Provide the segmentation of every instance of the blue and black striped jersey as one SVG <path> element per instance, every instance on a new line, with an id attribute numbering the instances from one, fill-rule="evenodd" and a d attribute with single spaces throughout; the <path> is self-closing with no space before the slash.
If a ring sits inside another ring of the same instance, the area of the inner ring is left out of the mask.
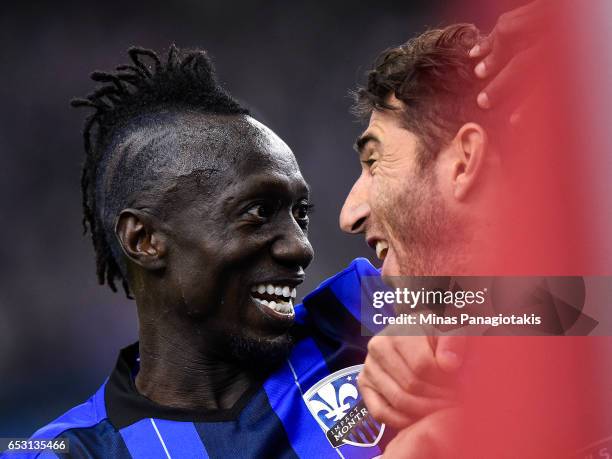
<path id="1" fill-rule="evenodd" d="M 88 401 L 72 409 L 34 434 L 32 439 L 68 438 L 71 457 L 148 459 L 157 458 L 327 458 L 365 459 L 380 456 L 391 433 L 368 414 L 357 388 L 356 380 L 365 357 L 368 337 L 363 336 L 360 318 L 360 279 L 364 276 L 377 276 L 378 272 L 366 259 L 356 259 L 349 267 L 323 283 L 296 306 L 296 342 L 287 360 L 263 381 L 248 390 L 231 409 L 202 413 L 159 406 L 139 394 L 136 390 L 133 377 L 138 367 L 138 343 L 121 351 L 116 367 L 110 377 Z M 56 457 L 54 453 L 45 452 L 32 455 L 39 458 Z M 8 458 L 24 457 L 20 454 L 7 454 Z"/>

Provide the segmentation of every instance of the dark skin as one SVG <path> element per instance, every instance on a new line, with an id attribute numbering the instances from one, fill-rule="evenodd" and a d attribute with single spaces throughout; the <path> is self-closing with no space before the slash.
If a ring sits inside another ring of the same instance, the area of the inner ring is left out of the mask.
<path id="1" fill-rule="evenodd" d="M 162 204 L 150 207 L 150 197 L 123 210 L 117 219 L 116 232 L 128 261 L 129 279 L 138 306 L 140 349 L 140 370 L 136 378 L 136 386 L 140 393 L 161 405 L 196 410 L 228 409 L 288 351 L 290 344 L 289 332 L 294 317 L 276 317 L 255 301 L 251 295 L 251 288 L 258 284 L 282 284 L 294 287 L 303 281 L 304 270 L 313 258 L 313 252 L 307 238 L 307 216 L 309 192 L 292 152 L 272 131 L 248 116 L 214 116 L 190 113 L 180 116 L 181 132 L 189 136 L 190 154 L 202 156 L 213 143 L 216 154 L 204 169 L 201 156 L 195 162 L 196 170 L 167 180 Z M 175 138 L 178 151 L 182 148 L 180 135 Z M 216 132 L 217 138 L 211 143 L 210 132 Z"/>

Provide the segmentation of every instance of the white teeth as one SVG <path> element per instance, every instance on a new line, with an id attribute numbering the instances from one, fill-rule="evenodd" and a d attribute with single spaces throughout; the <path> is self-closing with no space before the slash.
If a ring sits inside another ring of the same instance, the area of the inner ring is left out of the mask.
<path id="1" fill-rule="evenodd" d="M 288 302 L 281 302 L 276 306 L 280 306 L 280 310 L 278 309 L 276 309 L 283 313 L 288 314 L 293 312 L 293 308 L 292 303 Z"/>
<path id="2" fill-rule="evenodd" d="M 377 241 L 376 246 L 376 253 L 377 257 L 381 260 L 384 260 L 386 256 L 388 249 L 388 243 L 385 241 Z"/>
<path id="3" fill-rule="evenodd" d="M 289 315 L 293 315 L 294 313 L 293 304 L 291 300 L 287 302 L 283 301 L 275 302 L 277 301 L 272 301 L 262 300 L 255 298 L 255 300 L 269 308 L 279 313 Z"/>
<path id="4" fill-rule="evenodd" d="M 286 285 L 260 284 L 251 287 L 251 292 L 263 295 L 264 294 L 273 295 L 277 298 L 273 300 L 265 300 L 255 297 L 252 298 L 260 303 L 282 314 L 287 314 L 291 315 L 294 314 L 293 303 L 293 299 L 297 297 L 297 293 L 296 289 Z"/>
<path id="5" fill-rule="evenodd" d="M 274 295 L 279 297 L 292 298 L 296 298 L 297 295 L 296 288 L 292 288 L 289 286 L 266 284 L 258 284 L 251 287 L 251 292 L 255 293 L 264 294 Z"/>

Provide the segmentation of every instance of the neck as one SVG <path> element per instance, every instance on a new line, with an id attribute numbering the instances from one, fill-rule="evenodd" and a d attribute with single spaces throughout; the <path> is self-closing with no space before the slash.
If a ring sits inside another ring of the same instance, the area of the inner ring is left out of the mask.
<path id="1" fill-rule="evenodd" d="M 240 363 L 222 359 L 218 350 L 219 346 L 204 342 L 200 333 L 194 333 L 194 326 L 187 330 L 160 331 L 143 323 L 140 330 L 140 369 L 136 379 L 136 387 L 141 394 L 161 405 L 178 408 L 198 410 L 230 409 L 236 402 L 257 380 L 257 375 L 240 367 Z"/>
<path id="2" fill-rule="evenodd" d="M 499 260 L 499 246 L 496 241 L 495 236 L 498 230 L 498 226 L 492 218 L 485 218 L 474 216 L 470 222 L 466 222 L 464 227 L 468 230 L 463 233 L 463 239 L 458 241 L 445 255 L 445 263 L 439 267 L 439 271 L 447 275 L 477 276 L 496 275 L 498 270 Z"/>

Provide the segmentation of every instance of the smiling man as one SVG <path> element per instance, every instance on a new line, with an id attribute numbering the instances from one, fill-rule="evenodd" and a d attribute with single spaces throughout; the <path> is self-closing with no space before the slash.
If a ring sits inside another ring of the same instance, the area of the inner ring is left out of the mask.
<path id="1" fill-rule="evenodd" d="M 498 136 L 495 143 L 496 113 L 482 111 L 476 104 L 480 83 L 474 74 L 469 52 L 480 38 L 479 31 L 470 24 L 456 24 L 445 28 L 427 31 L 402 45 L 382 52 L 368 75 L 367 84 L 356 92 L 356 112 L 370 122 L 355 144 L 363 170 L 345 201 L 340 218 L 340 225 L 347 233 L 362 234 L 382 262 L 382 276 L 451 276 L 490 273 L 495 259 L 495 238 L 499 225 L 499 198 L 504 182 Z M 449 437 L 450 429 L 456 419 L 457 371 L 462 364 L 465 341 L 463 337 L 437 336 L 440 331 L 423 329 L 421 336 L 378 336 L 369 341 L 369 351 L 359 383 L 367 407 L 375 418 L 402 431 L 390 445 L 385 454 L 389 457 L 455 457 L 459 451 Z M 432 414 L 424 415 L 424 406 Z"/>
<path id="2" fill-rule="evenodd" d="M 475 260 L 488 250 L 482 245 L 478 251 L 473 250 L 475 244 L 487 244 L 487 233 L 495 217 L 493 209 L 501 177 L 500 158 L 488 132 L 492 125 L 494 114 L 483 112 L 475 102 L 480 84 L 473 74 L 468 51 L 478 40 L 479 34 L 474 26 L 460 24 L 441 29 L 431 30 L 398 47 L 383 51 L 369 74 L 367 85 L 358 91 L 355 112 L 369 119 L 369 125 L 355 143 L 363 170 L 345 201 L 340 218 L 340 225 L 344 231 L 355 234 L 362 233 L 383 263 L 382 275 L 458 275 L 474 268 L 476 263 L 485 263 L 486 259 Z"/>
<path id="3" fill-rule="evenodd" d="M 359 274 L 377 274 L 365 260 L 359 260 L 309 295 L 301 305 L 294 305 L 297 289 L 314 254 L 307 238 L 310 193 L 291 150 L 274 132 L 256 120 L 217 83 L 210 60 L 204 51 L 181 52 L 172 46 L 164 62 L 151 50 L 130 48 L 131 64 L 119 66 L 115 72 L 93 72 L 92 79 L 103 84 L 87 97 L 73 101 L 73 105 L 93 108 L 84 129 L 86 158 L 82 176 L 84 219 L 95 249 L 99 281 L 114 289 L 118 281 L 137 302 L 140 341 L 123 350 L 110 377 L 91 399 L 34 433 L 33 440 L 68 439 L 71 457 L 124 457 L 128 458 L 181 457 L 376 457 L 382 452 L 384 430 L 366 411 L 355 383 L 367 351 L 350 293 L 358 291 Z"/>

